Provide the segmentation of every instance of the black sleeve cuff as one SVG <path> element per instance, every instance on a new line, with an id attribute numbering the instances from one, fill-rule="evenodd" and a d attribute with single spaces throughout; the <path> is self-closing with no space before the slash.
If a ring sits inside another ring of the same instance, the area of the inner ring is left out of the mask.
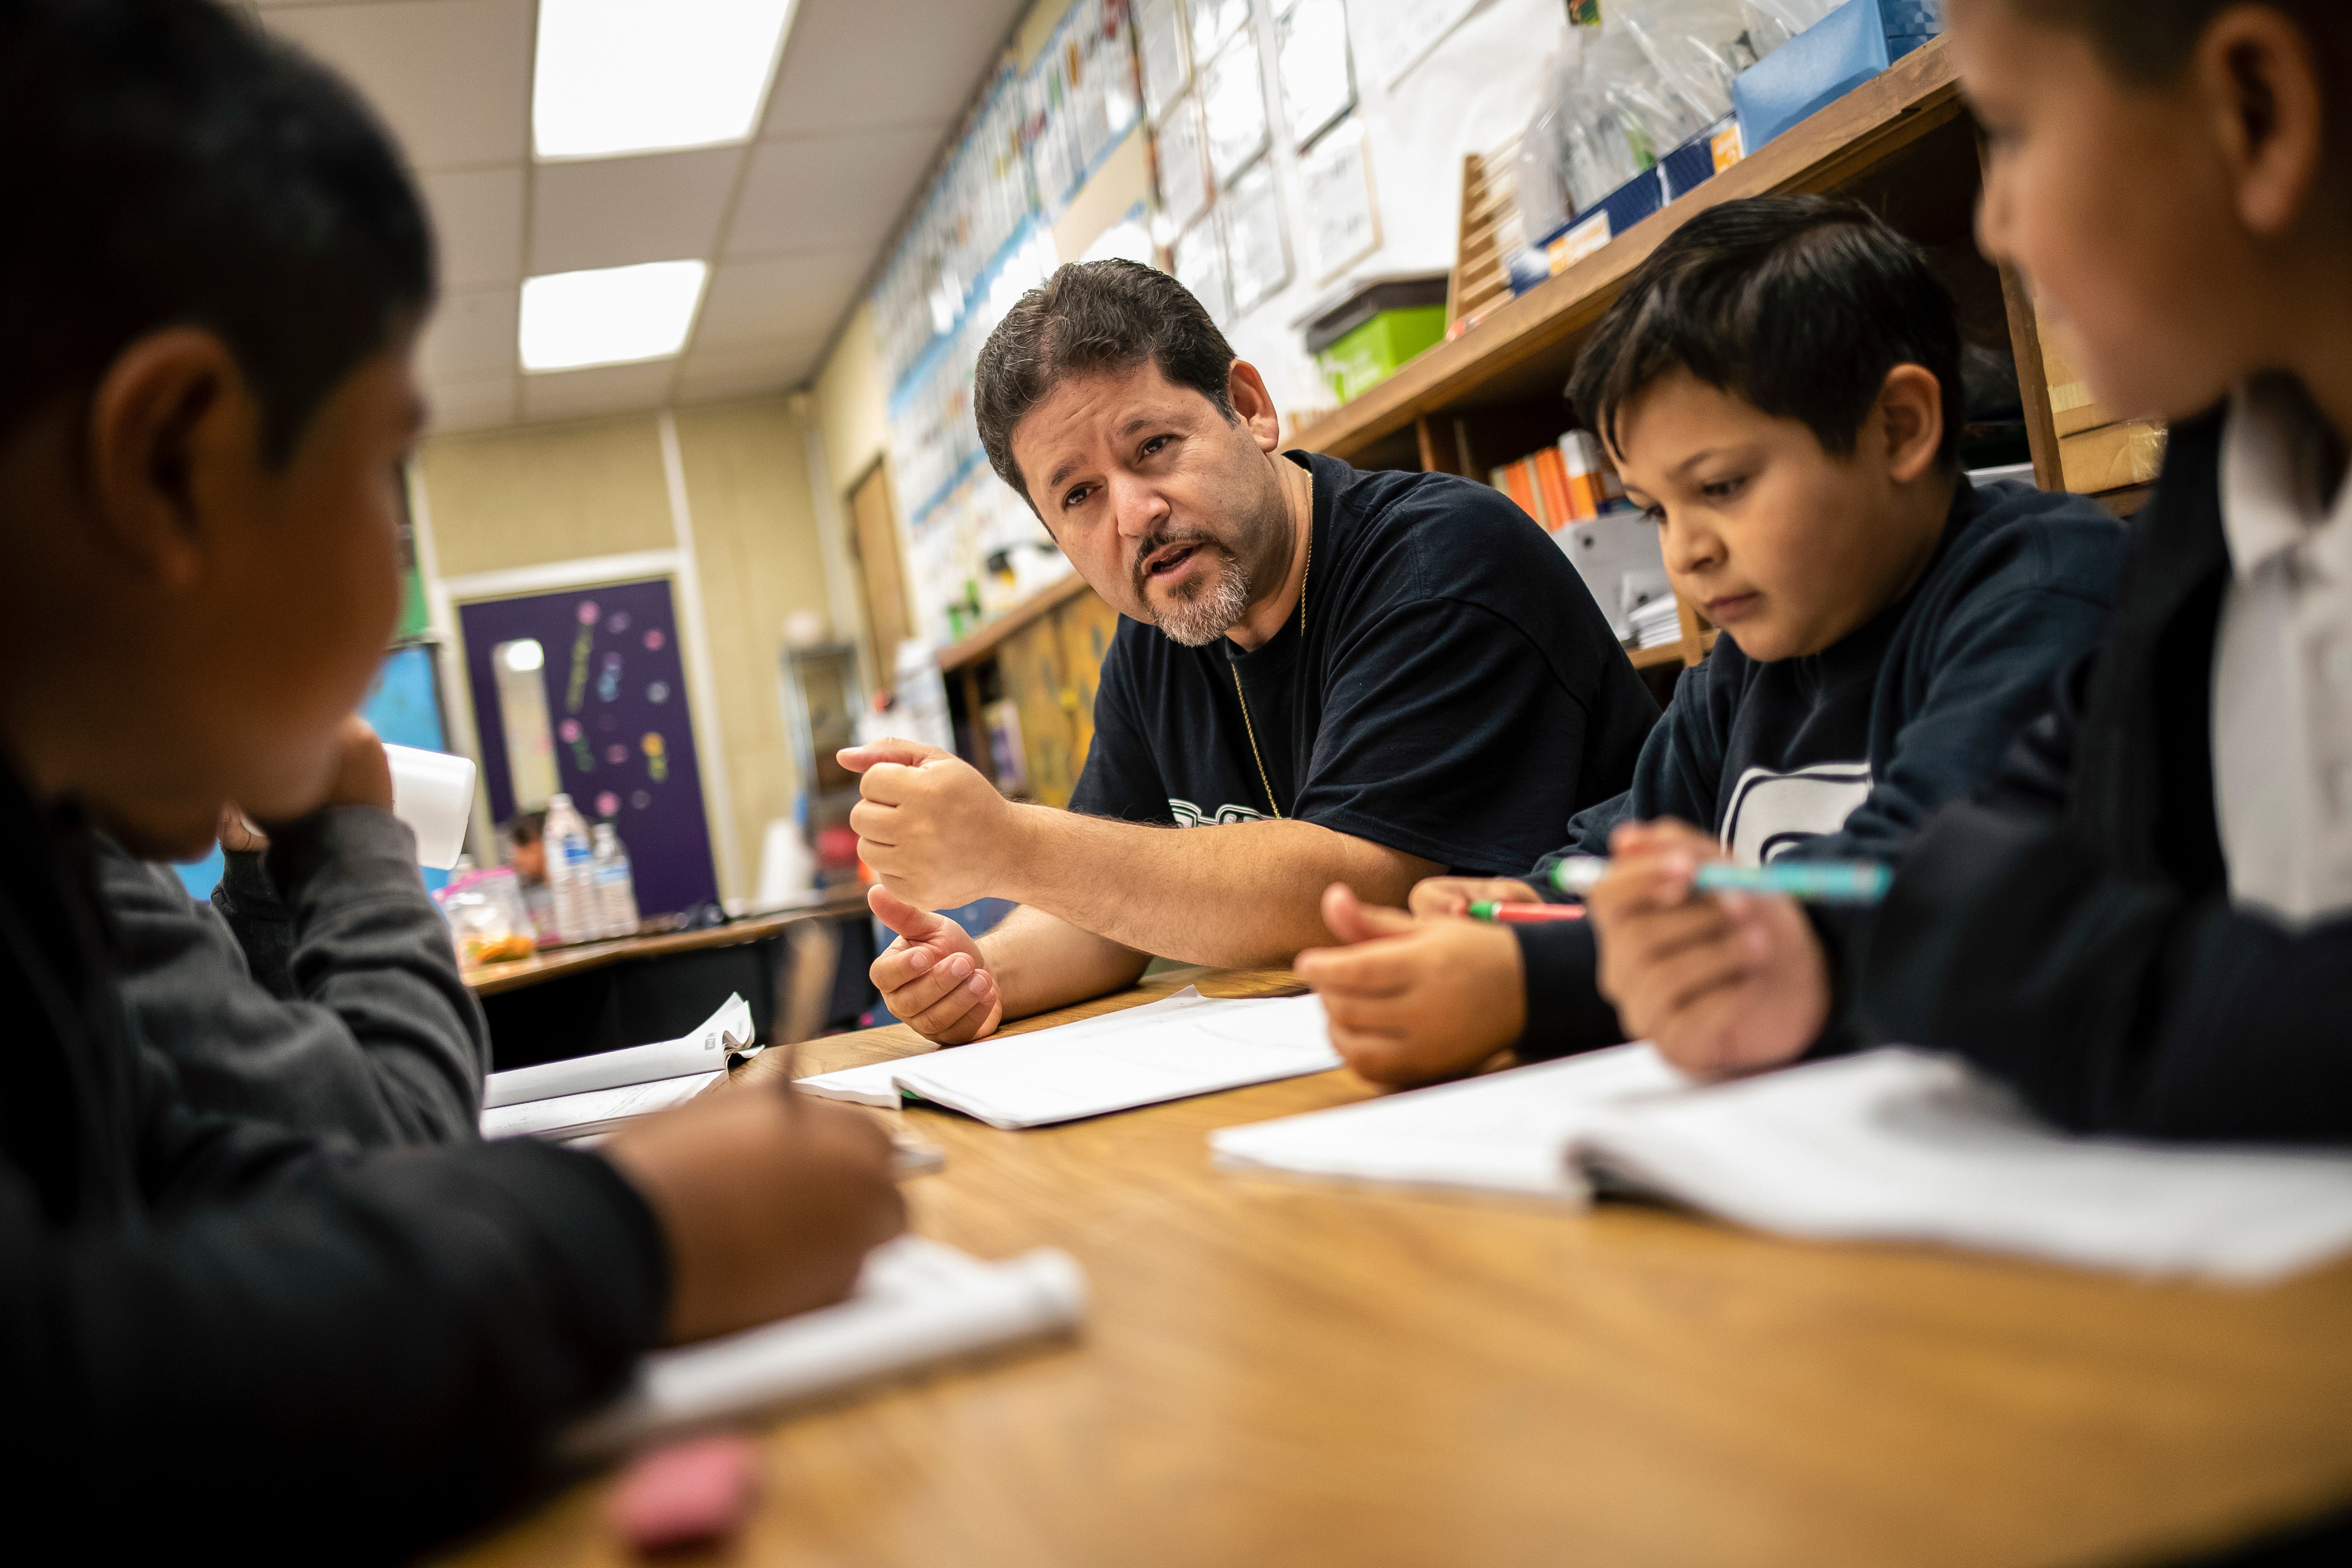
<path id="1" fill-rule="evenodd" d="M 1870 911 L 1815 905 L 1801 906 L 1822 946 L 1832 996 L 1824 1029 L 1800 1058 L 1809 1060 L 1851 1054 L 1878 1043 L 1864 1020 L 1859 1005 L 1856 978 L 1860 973 L 1871 918 Z"/>
<path id="2" fill-rule="evenodd" d="M 1527 1026 L 1514 1050 L 1523 1061 L 1546 1059 L 1624 1042 L 1625 1034 L 1612 1005 L 1597 990 L 1597 944 L 1590 923 L 1582 921 L 1511 927 L 1520 947 L 1525 979 Z"/>

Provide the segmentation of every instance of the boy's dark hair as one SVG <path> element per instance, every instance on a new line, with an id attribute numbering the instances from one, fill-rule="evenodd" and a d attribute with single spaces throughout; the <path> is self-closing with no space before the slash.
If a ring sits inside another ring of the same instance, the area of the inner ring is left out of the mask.
<path id="1" fill-rule="evenodd" d="M 517 847 L 526 847 L 541 840 L 544 836 L 544 826 L 548 813 L 544 808 L 519 813 L 509 825 L 508 831 L 511 841 Z"/>
<path id="2" fill-rule="evenodd" d="M 2087 36 L 2101 55 L 2124 76 L 2154 85 L 2171 81 L 2186 65 L 2197 43 L 2213 18 L 2238 0 L 2013 0 L 2027 16 Z M 2352 67 L 2352 9 L 2342 0 L 2260 0 L 2300 24 L 2323 54 L 2333 53 L 2329 66 L 2338 73 Z"/>
<path id="3" fill-rule="evenodd" d="M 117 355 L 142 335 L 178 324 L 218 334 L 252 384 L 263 411 L 265 454 L 281 463 L 331 389 L 428 307 L 435 291 L 432 240 L 421 203 L 386 132 L 342 81 L 212 0 L 0 0 L 0 437 L 59 395 L 93 386 Z"/>
<path id="4" fill-rule="evenodd" d="M 977 361 L 974 402 L 977 427 L 994 472 L 1037 510 L 1009 447 L 1013 428 L 1067 376 L 1129 371 L 1150 360 L 1169 382 L 1198 391 L 1229 421 L 1235 416 L 1228 388 L 1234 353 L 1209 313 L 1180 282 L 1155 268 L 1125 259 L 1062 265 L 1041 287 L 1024 294 L 992 332 Z"/>
<path id="5" fill-rule="evenodd" d="M 1700 214 L 1668 237 L 1639 268 L 1580 353 L 1566 392 L 1577 413 L 1618 450 L 1616 422 L 1625 405 L 1664 376 L 1680 369 L 1771 416 L 1801 421 L 1832 455 L 1850 455 L 1889 372 L 1898 364 L 1919 363 L 1938 378 L 1945 423 L 1938 461 L 1954 468 L 1964 415 L 1960 339 L 1953 301 L 1920 248 L 1863 206 L 1819 195 L 1733 200 Z"/>

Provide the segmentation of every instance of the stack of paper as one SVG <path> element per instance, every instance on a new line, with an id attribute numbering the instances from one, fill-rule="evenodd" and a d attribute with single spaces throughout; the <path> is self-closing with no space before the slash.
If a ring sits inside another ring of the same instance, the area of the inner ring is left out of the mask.
<path id="1" fill-rule="evenodd" d="M 566 1446 L 582 1458 L 605 1456 L 685 1428 L 711 1425 L 905 1370 L 1076 1328 L 1086 1312 L 1087 1281 L 1076 1262 L 1057 1249 L 1039 1249 L 1000 1264 L 986 1264 L 954 1248 L 905 1237 L 877 1250 L 866 1261 L 857 1289 L 847 1301 L 722 1339 L 646 1356 L 623 1398 L 573 1431 Z"/>
<path id="2" fill-rule="evenodd" d="M 604 1131 L 634 1117 L 678 1104 L 703 1091 L 723 1075 L 729 1054 L 749 1051 L 753 1029 L 749 1006 L 739 995 L 733 995 L 693 1033 L 677 1039 L 487 1075 L 480 1130 L 486 1139 L 530 1135 L 570 1140 Z"/>
<path id="3" fill-rule="evenodd" d="M 1318 1113 L 1218 1131 L 1211 1141 L 1220 1164 L 1318 1176 L 1525 1193 L 1585 1202 L 1593 1173 L 1760 1229 L 1809 1237 L 1937 1242 L 2148 1275 L 2197 1274 L 2240 1280 L 2275 1279 L 2352 1248 L 2352 1157 L 2282 1150 L 2169 1145 L 2063 1136 L 2032 1119 L 2003 1090 L 1952 1058 L 1897 1047 L 1706 1088 L 1682 1079 L 1645 1045 L 1633 1045 Z"/>
<path id="4" fill-rule="evenodd" d="M 829 1073 L 801 1080 L 803 1089 L 831 1098 L 894 1108 L 905 1095 L 957 1110 L 1003 1129 L 1029 1128 L 1329 1069 L 1340 1064 L 1328 1042 L 1319 997 L 1228 1000 L 1205 998 L 1190 987 L 1160 1003 L 1026 1034 Z"/>

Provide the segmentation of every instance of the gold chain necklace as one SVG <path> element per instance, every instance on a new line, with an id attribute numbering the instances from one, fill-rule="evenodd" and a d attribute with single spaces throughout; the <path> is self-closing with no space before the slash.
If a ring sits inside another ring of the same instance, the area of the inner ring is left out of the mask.
<path id="1" fill-rule="evenodd" d="M 1276 801 L 1255 737 L 1254 729 L 1237 664 L 1231 667 L 1251 751 L 1270 807 L 1276 819 L 1283 819 L 1284 816 Z M 1307 591 L 1311 574 L 1313 515 L 1312 498 L 1312 478 L 1309 474 L 1309 523 L 1305 563 L 1302 570 L 1301 593 L 1298 609 L 1298 624 L 1303 640 L 1305 633 L 1307 606 Z"/>

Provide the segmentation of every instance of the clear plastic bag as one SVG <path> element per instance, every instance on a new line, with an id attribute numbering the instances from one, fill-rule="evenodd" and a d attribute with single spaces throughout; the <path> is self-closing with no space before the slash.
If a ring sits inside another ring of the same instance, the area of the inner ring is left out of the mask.
<path id="1" fill-rule="evenodd" d="M 433 897 L 448 921 L 461 965 L 467 967 L 532 956 L 536 950 L 532 923 L 526 910 L 519 877 L 509 867 L 495 868 L 460 870 Z"/>

